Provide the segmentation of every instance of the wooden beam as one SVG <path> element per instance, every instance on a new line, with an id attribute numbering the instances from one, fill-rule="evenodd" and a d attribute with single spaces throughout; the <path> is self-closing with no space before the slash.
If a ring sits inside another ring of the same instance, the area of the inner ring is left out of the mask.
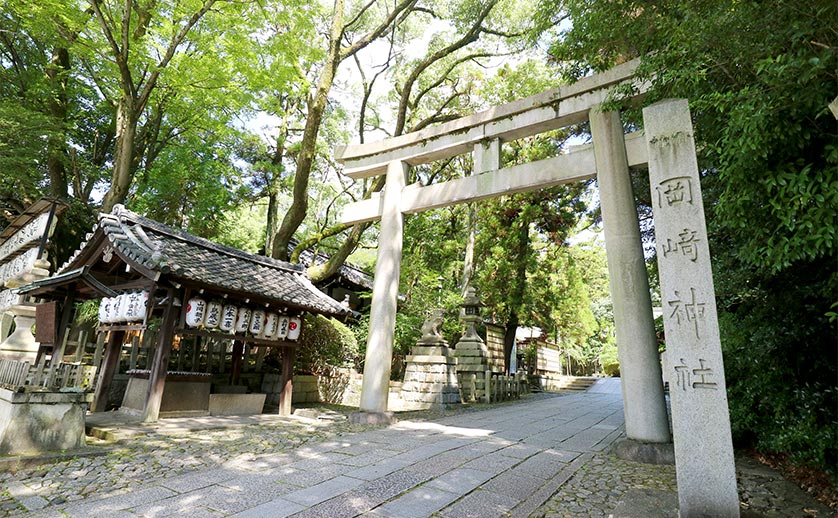
<path id="1" fill-rule="evenodd" d="M 633 60 L 603 73 L 584 78 L 574 84 L 554 89 L 446 123 L 408 134 L 371 143 L 335 148 L 335 159 L 345 165 L 344 174 L 354 178 L 362 178 L 384 174 L 388 161 L 399 160 L 415 165 L 451 157 L 470 151 L 477 142 L 493 139 L 504 141 L 514 140 L 585 121 L 591 108 L 606 101 L 615 85 L 636 81 L 633 76 L 639 61 Z M 637 83 L 638 94 L 642 94 L 649 85 Z"/>
<path id="2" fill-rule="evenodd" d="M 107 410 L 108 396 L 111 383 L 118 368 L 119 360 L 121 355 L 122 343 L 125 335 L 125 331 L 110 331 L 102 363 L 99 369 L 99 374 L 94 396 L 94 400 L 91 409 L 92 412 L 103 412 Z"/>
<path id="3" fill-rule="evenodd" d="M 239 382 L 242 369 L 242 365 L 244 349 L 244 342 L 238 340 L 233 343 L 232 351 L 230 385 L 237 385 Z"/>
<path id="4" fill-rule="evenodd" d="M 280 384 L 281 388 L 279 402 L 279 415 L 283 416 L 287 416 L 291 415 L 292 409 L 293 383 L 293 366 L 296 352 L 295 348 L 285 347 L 282 352 L 282 367 Z"/>
<path id="5" fill-rule="evenodd" d="M 543 160 L 496 170 L 426 186 L 412 185 L 406 187 L 402 193 L 402 212 L 411 213 L 508 194 L 538 189 L 596 177 L 596 170 L 593 149 L 590 145 L 581 146 L 566 154 Z M 340 222 L 348 224 L 377 220 L 381 217 L 381 196 L 348 204 L 344 207 Z M 639 166 L 647 163 L 646 146 L 642 134 L 632 133 L 626 136 L 626 147 L 630 166 Z"/>
<path id="6" fill-rule="evenodd" d="M 159 332 L 158 342 L 151 367 L 148 389 L 143 416 L 143 422 L 157 422 L 163 394 L 171 349 L 174 336 L 174 328 L 176 309 L 173 302 L 175 293 L 174 289 L 168 288 L 167 295 L 168 302 L 165 308 Z"/>

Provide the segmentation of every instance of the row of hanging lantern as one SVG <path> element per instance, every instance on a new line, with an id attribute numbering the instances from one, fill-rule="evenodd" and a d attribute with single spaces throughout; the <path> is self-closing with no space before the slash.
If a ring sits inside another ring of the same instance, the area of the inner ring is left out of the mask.
<path id="1" fill-rule="evenodd" d="M 98 316 L 100 323 L 106 324 L 110 324 L 143 321 L 146 316 L 149 291 L 134 291 L 121 294 L 114 297 L 106 297 L 101 300 L 99 307 Z"/>
<path id="2" fill-rule="evenodd" d="M 298 317 L 289 317 L 262 310 L 236 306 L 231 304 L 222 304 L 216 301 L 207 302 L 199 297 L 192 297 L 187 303 L 185 322 L 188 327 L 193 328 L 202 327 L 209 330 L 218 329 L 223 332 L 243 334 L 248 333 L 253 336 L 267 339 L 296 341 L 300 336 L 302 320 Z"/>

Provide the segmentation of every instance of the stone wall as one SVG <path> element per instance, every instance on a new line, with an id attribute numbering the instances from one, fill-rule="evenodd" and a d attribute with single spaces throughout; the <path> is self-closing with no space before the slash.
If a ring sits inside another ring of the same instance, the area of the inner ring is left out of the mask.
<path id="1" fill-rule="evenodd" d="M 539 375 L 549 376 L 562 374 L 562 366 L 560 353 L 556 345 L 538 340 L 533 343 L 537 346 L 536 359 L 536 368 Z"/>
<path id="2" fill-rule="evenodd" d="M 299 405 L 326 403 L 356 407 L 360 406 L 360 397 L 363 375 L 351 370 L 341 370 L 334 376 L 295 375 L 293 379 L 292 404 Z M 266 373 L 263 378 L 261 389 L 266 395 L 266 408 L 271 409 L 278 408 L 280 385 L 280 374 Z M 402 383 L 391 381 L 390 386 L 389 409 L 397 408 L 399 404 L 399 394 Z"/>
<path id="3" fill-rule="evenodd" d="M 500 373 L 504 372 L 504 351 L 503 347 L 505 330 L 503 327 L 492 324 L 486 324 L 486 345 L 489 353 L 488 360 L 488 365 L 493 372 Z"/>

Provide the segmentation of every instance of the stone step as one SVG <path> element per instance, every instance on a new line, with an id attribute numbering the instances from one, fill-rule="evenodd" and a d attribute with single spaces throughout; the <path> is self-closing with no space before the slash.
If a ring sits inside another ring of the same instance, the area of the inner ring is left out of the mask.
<path id="1" fill-rule="evenodd" d="M 539 380 L 537 377 L 530 377 L 529 382 L 532 392 L 548 391 L 557 391 L 584 392 L 596 382 L 597 378 L 593 377 L 563 376 L 559 377 Z"/>

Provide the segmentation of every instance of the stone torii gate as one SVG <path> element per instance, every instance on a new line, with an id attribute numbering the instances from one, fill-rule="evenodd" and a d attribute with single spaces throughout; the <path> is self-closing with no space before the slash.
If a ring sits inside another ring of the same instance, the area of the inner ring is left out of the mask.
<path id="1" fill-rule="evenodd" d="M 344 164 L 344 174 L 357 179 L 386 174 L 383 194 L 345 206 L 341 222 L 354 223 L 381 219 L 359 420 L 388 421 L 387 404 L 403 239 L 403 214 L 421 211 L 596 177 L 599 188 L 621 375 L 627 439 L 643 445 L 661 445 L 671 441 L 649 290 L 635 203 L 629 176 L 629 167 L 649 165 L 653 196 L 657 196 L 654 211 L 669 358 L 673 359 L 667 379 L 676 380 L 671 392 L 676 465 L 681 516 L 738 516 L 739 511 L 718 326 L 691 123 L 686 101 L 666 101 L 643 109 L 646 134 L 624 134 L 619 113 L 600 109 L 614 86 L 634 81 L 635 60 L 575 83 L 413 133 L 366 144 L 337 147 L 334 158 Z M 552 158 L 504 168 L 499 167 L 501 143 L 589 120 L 593 143 Z M 474 175 L 427 186 L 406 185 L 407 168 L 469 152 L 474 154 Z"/>

